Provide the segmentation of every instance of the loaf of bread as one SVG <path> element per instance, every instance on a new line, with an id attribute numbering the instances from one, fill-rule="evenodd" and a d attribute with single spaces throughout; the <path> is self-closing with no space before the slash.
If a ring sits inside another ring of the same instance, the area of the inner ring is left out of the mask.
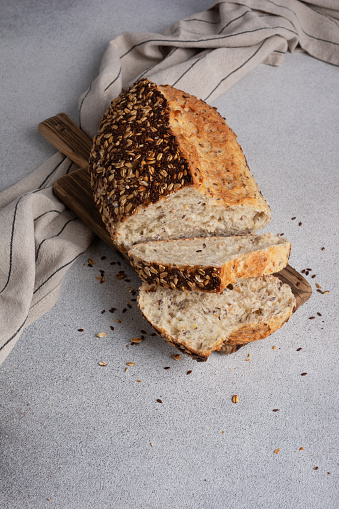
<path id="1" fill-rule="evenodd" d="M 270 220 L 270 210 L 247 166 L 246 160 L 233 132 L 215 109 L 197 98 L 170 86 L 159 86 L 144 78 L 136 83 L 114 100 L 102 119 L 98 132 L 94 139 L 89 164 L 94 199 L 112 239 L 122 252 L 127 252 L 135 243 L 156 240 L 244 234 L 254 232 L 268 224 Z"/>
<path id="2" fill-rule="evenodd" d="M 135 244 L 128 253 L 128 255 L 135 270 L 142 279 L 149 284 L 156 284 L 167 288 L 211 292 L 221 292 L 228 285 L 233 283 L 238 279 L 242 279 L 270 274 L 280 271 L 287 265 L 292 244 L 285 238 L 266 233 L 262 235 L 252 235 L 221 237 L 214 237 L 157 241 Z"/>
<path id="3" fill-rule="evenodd" d="M 210 355 L 212 351 L 219 350 L 227 345 L 232 346 L 241 345 L 264 338 L 281 327 L 290 317 L 294 309 L 296 301 L 289 286 L 281 282 L 277 277 L 271 275 L 241 280 L 234 283 L 232 291 L 227 288 L 221 293 L 205 293 L 193 291 L 181 291 L 143 283 L 138 298 L 139 306 L 143 314 L 157 332 L 169 343 L 199 361 L 206 361 Z"/>

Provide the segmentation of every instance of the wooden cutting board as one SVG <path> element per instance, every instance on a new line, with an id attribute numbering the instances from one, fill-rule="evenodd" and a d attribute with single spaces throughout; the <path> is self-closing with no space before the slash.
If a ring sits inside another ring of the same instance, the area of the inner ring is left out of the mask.
<path id="1" fill-rule="evenodd" d="M 92 142 L 66 114 L 61 113 L 39 124 L 39 133 L 71 160 L 82 167 L 75 171 L 58 179 L 54 185 L 54 193 L 97 235 L 113 250 L 121 254 L 113 243 L 97 210 L 93 198 L 88 170 L 88 161 Z M 289 265 L 276 275 L 283 282 L 288 284 L 296 298 L 297 309 L 308 300 L 312 293 L 311 286 L 301 274 Z M 124 254 L 124 258 L 128 261 L 128 257 Z"/>

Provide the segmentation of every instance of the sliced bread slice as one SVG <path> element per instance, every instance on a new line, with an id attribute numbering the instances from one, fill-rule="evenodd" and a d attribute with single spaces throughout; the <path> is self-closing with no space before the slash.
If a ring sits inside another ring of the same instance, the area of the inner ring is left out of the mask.
<path id="1" fill-rule="evenodd" d="M 289 286 L 281 282 L 277 277 L 271 275 L 241 280 L 234 284 L 233 290 L 226 288 L 221 294 L 174 290 L 144 283 L 141 287 L 138 299 L 140 309 L 145 317 L 159 334 L 169 343 L 199 361 L 206 361 L 213 350 L 219 350 L 225 345 L 241 345 L 266 337 L 281 327 L 290 317 L 295 307 L 296 301 Z"/>
<path id="2" fill-rule="evenodd" d="M 279 272 L 287 265 L 291 248 L 291 244 L 286 238 L 274 236 L 271 232 L 261 235 L 249 235 L 229 237 L 214 237 L 156 241 L 137 244 L 132 247 L 128 254 L 134 268 L 138 274 L 145 282 L 162 286 L 166 288 L 211 292 L 221 292 L 225 287 L 239 279 L 244 279 Z"/>

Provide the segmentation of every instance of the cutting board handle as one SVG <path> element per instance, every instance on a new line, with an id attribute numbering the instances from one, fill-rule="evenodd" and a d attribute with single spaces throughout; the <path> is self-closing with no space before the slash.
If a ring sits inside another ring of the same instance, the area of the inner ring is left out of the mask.
<path id="1" fill-rule="evenodd" d="M 81 167 L 87 165 L 92 145 L 92 140 L 63 112 L 40 123 L 38 127 L 38 132 L 54 146 L 75 163 Z"/>

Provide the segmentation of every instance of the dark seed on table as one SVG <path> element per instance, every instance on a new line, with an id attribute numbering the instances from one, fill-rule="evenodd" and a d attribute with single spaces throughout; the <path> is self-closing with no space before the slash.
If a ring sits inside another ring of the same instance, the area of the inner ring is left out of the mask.
<path id="1" fill-rule="evenodd" d="M 106 310 L 105 309 L 101 311 L 101 314 L 104 314 Z"/>
<path id="2" fill-rule="evenodd" d="M 314 317 L 316 316 L 312 316 L 308 318 L 311 320 L 316 318 Z"/>
<path id="3" fill-rule="evenodd" d="M 188 375 L 192 373 L 192 370 L 188 370 L 187 372 L 187 376 Z"/>
<path id="4" fill-rule="evenodd" d="M 302 224 L 302 222 L 299 222 L 298 225 L 301 226 Z"/>
<path id="5" fill-rule="evenodd" d="M 155 400 L 159 403 L 162 403 L 162 400 L 160 399 Z"/>
<path id="6" fill-rule="evenodd" d="M 80 332 L 83 332 L 85 330 L 81 328 L 77 330 Z"/>
<path id="7" fill-rule="evenodd" d="M 319 316 L 321 316 L 323 315 L 319 312 L 317 312 L 318 317 Z"/>
<path id="8" fill-rule="evenodd" d="M 110 328 L 113 332 L 114 328 L 113 325 L 112 327 L 111 325 Z"/>
<path id="9" fill-rule="evenodd" d="M 278 409 L 273 409 L 273 412 L 277 412 L 281 410 Z"/>
<path id="10" fill-rule="evenodd" d="M 304 376 L 308 374 L 305 372 L 300 374 L 302 375 L 300 376 Z"/>
<path id="11" fill-rule="evenodd" d="M 106 256 L 102 256 L 101 259 L 101 260 L 105 260 L 106 258 Z"/>
<path id="12" fill-rule="evenodd" d="M 302 347 L 300 347 L 295 351 L 299 351 L 302 350 Z"/>
<path id="13" fill-rule="evenodd" d="M 163 368 L 166 370 L 170 369 L 170 366 L 168 366 Z"/>

